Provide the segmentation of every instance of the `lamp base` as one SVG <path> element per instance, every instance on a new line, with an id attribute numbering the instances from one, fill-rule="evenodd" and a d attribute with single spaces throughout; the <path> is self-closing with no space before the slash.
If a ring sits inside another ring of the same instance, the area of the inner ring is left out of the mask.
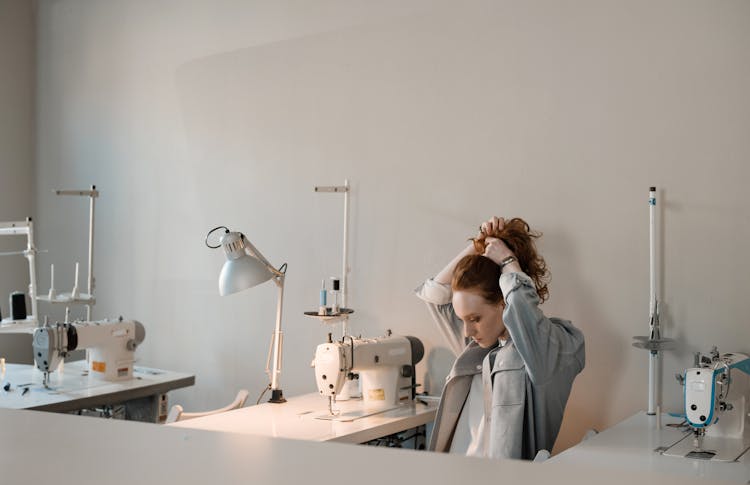
<path id="1" fill-rule="evenodd" d="M 271 403 L 283 403 L 287 402 L 285 398 L 283 397 L 283 393 L 281 389 L 274 389 L 273 388 L 271 397 L 268 402 Z"/>

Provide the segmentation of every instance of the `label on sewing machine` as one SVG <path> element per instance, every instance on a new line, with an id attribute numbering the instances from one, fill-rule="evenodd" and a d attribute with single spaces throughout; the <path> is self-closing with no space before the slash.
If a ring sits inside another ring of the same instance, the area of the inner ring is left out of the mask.
<path id="1" fill-rule="evenodd" d="M 385 399 L 385 393 L 384 389 L 380 388 L 382 389 L 372 389 L 368 390 L 368 396 L 369 400 L 377 400 L 384 401 Z"/>
<path id="2" fill-rule="evenodd" d="M 106 363 L 104 362 L 96 361 L 92 361 L 91 366 L 91 370 L 96 372 L 105 373 L 106 371 Z"/>

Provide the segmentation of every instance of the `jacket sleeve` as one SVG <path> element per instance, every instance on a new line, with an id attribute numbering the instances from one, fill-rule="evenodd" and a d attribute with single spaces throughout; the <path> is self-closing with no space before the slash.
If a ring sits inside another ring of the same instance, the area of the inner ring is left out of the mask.
<path id="1" fill-rule="evenodd" d="M 446 340 L 456 356 L 461 354 L 466 345 L 465 339 L 463 336 L 463 323 L 456 315 L 451 302 L 452 294 L 450 286 L 437 282 L 432 279 L 428 279 L 415 290 L 415 294 L 426 303 L 428 309 L 440 332 Z"/>
<path id="2" fill-rule="evenodd" d="M 571 365 L 576 374 L 583 369 L 585 356 L 583 334 L 569 322 L 556 319 L 551 320 L 544 315 L 539 307 L 540 300 L 532 280 L 526 273 L 507 273 L 500 276 L 500 286 L 506 302 L 506 307 L 503 313 L 503 320 L 512 340 L 524 362 L 531 381 L 537 385 L 543 385 L 563 369 L 570 371 Z"/>

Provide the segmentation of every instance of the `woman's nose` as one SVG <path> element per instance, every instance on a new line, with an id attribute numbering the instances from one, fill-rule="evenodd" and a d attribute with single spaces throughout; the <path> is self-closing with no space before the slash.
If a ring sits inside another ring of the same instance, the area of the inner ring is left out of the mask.
<path id="1" fill-rule="evenodd" d="M 464 322 L 464 333 L 466 338 L 471 337 L 475 334 L 475 330 L 474 325 L 470 324 L 471 323 Z"/>

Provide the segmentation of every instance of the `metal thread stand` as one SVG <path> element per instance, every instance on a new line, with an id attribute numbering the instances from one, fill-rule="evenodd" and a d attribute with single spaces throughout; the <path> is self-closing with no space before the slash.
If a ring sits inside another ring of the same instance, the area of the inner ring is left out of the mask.
<path id="1" fill-rule="evenodd" d="M 29 295 L 31 303 L 32 314 L 27 317 L 26 321 L 32 321 L 39 325 L 36 295 L 37 291 L 36 272 L 36 259 L 37 250 L 34 243 L 33 221 L 29 216 L 26 221 L 14 222 L 0 222 L 0 235 L 27 235 L 27 248 L 22 251 L 17 251 L 0 253 L 0 256 L 13 255 L 22 255 L 27 258 L 29 267 Z M 9 319 L 12 319 L 12 315 Z"/>
<path id="2" fill-rule="evenodd" d="M 95 201 L 99 196 L 99 192 L 93 184 L 89 190 L 56 190 L 55 194 L 59 196 L 76 196 L 89 198 L 89 224 L 88 247 L 88 262 L 87 293 L 74 294 L 76 293 L 64 294 L 50 298 L 53 295 L 43 296 L 39 296 L 35 299 L 55 304 L 66 304 L 66 322 L 68 318 L 70 304 L 85 304 L 86 308 L 86 320 L 91 322 L 92 306 L 96 303 L 95 296 L 94 259 L 94 229 Z M 76 278 L 76 288 L 78 283 Z"/>
<path id="3" fill-rule="evenodd" d="M 661 386 L 659 372 L 660 352 L 674 348 L 674 339 L 662 338 L 659 320 L 659 304 L 657 292 L 656 261 L 656 224 L 655 219 L 656 197 L 656 187 L 650 187 L 649 194 L 649 217 L 650 221 L 649 242 L 650 283 L 649 320 L 649 336 L 635 336 L 633 346 L 649 351 L 649 378 L 648 401 L 648 415 L 657 415 L 660 411 L 660 396 Z"/>
<path id="4" fill-rule="evenodd" d="M 314 318 L 318 318 L 327 323 L 335 322 L 340 320 L 342 323 L 342 338 L 348 335 L 348 315 L 354 312 L 347 307 L 348 284 L 348 274 L 350 270 L 348 263 L 348 241 L 349 219 L 349 201 L 350 187 L 348 179 L 345 179 L 343 186 L 315 186 L 313 190 L 317 193 L 344 193 L 343 232 L 342 271 L 341 280 L 341 305 L 342 312 L 338 315 L 317 315 L 317 312 L 305 312 L 306 315 Z"/>

